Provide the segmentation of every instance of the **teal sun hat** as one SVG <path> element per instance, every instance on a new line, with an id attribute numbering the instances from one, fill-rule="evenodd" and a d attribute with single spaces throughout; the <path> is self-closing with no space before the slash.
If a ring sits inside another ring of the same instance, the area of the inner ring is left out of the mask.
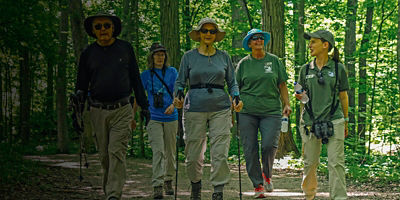
<path id="1" fill-rule="evenodd" d="M 255 34 L 263 34 L 264 38 L 264 45 L 265 47 L 270 40 L 270 33 L 266 32 L 261 31 L 263 30 L 257 29 L 251 29 L 247 34 L 243 40 L 242 44 L 245 50 L 248 51 L 252 51 L 252 49 L 248 46 L 248 42 L 251 37 Z"/>

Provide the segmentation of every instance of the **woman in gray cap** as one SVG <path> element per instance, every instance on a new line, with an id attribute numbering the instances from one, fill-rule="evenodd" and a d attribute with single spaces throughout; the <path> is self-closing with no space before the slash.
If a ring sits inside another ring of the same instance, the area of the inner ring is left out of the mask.
<path id="1" fill-rule="evenodd" d="M 168 66 L 168 58 L 166 48 L 158 43 L 152 43 L 148 57 L 148 65 L 149 69 L 144 71 L 141 75 L 141 79 L 144 87 L 148 94 L 149 108 L 151 115 L 151 120 L 147 126 L 147 130 L 153 155 L 152 158 L 152 185 L 154 189 L 154 199 L 163 199 L 163 185 L 166 195 L 173 195 L 172 181 L 175 171 L 176 135 L 178 128 L 178 114 L 173 104 L 173 96 L 174 86 L 177 76 L 177 71 L 174 67 Z"/>
<path id="2" fill-rule="evenodd" d="M 281 128 L 281 119 L 282 115 L 289 116 L 291 112 L 286 81 L 288 78 L 285 67 L 278 57 L 265 51 L 265 47 L 270 39 L 270 34 L 257 29 L 251 29 L 243 40 L 243 45 L 244 49 L 252 53 L 244 58 L 238 63 L 236 74 L 239 87 L 244 106 L 239 115 L 240 121 L 239 127 L 243 144 L 244 154 L 246 162 L 246 169 L 255 189 L 255 198 L 264 198 L 264 186 L 267 192 L 273 192 L 273 187 L 271 179 L 272 175 L 272 168 L 278 146 L 279 137 Z M 261 146 L 262 168 L 260 162 L 258 132 L 261 132 Z"/>
<path id="3" fill-rule="evenodd" d="M 223 199 L 223 187 L 229 180 L 229 170 L 227 159 L 230 141 L 231 115 L 231 101 L 224 89 L 226 83 L 228 91 L 234 100 L 233 103 L 234 108 L 238 113 L 243 105 L 239 98 L 239 92 L 235 77 L 234 70 L 230 57 L 226 52 L 219 50 L 214 47 L 214 43 L 222 40 L 225 36 L 225 32 L 219 28 L 215 21 L 209 18 L 203 18 L 193 30 L 189 34 L 192 40 L 201 43 L 198 47 L 186 52 L 182 58 L 178 76 L 175 86 L 175 91 L 176 97 L 174 101 L 176 107 L 184 107 L 183 119 L 186 147 L 185 145 L 186 165 L 186 170 L 192 186 L 191 194 L 191 198 L 196 200 L 201 199 L 201 182 L 203 171 L 204 154 L 206 150 L 207 142 L 207 131 L 210 140 L 211 170 L 210 181 L 214 187 L 213 200 Z M 184 101 L 181 97 L 188 81 L 190 86 Z"/>
<path id="4" fill-rule="evenodd" d="M 304 38 L 310 41 L 308 46 L 310 53 L 315 59 L 301 68 L 299 76 L 298 82 L 306 91 L 295 96 L 300 100 L 306 92 L 310 100 L 305 104 L 301 103 L 301 110 L 303 110 L 300 122 L 300 131 L 302 139 L 304 154 L 304 169 L 302 185 L 302 189 L 305 194 L 307 200 L 314 199 L 317 191 L 317 177 L 316 173 L 319 163 L 320 152 L 322 144 L 326 144 L 328 157 L 329 182 L 331 199 L 347 199 L 345 177 L 344 144 L 344 139 L 347 135 L 348 109 L 348 98 L 347 91 L 349 88 L 347 76 L 343 64 L 339 63 L 339 53 L 335 45 L 334 37 L 332 33 L 326 30 L 320 30 L 313 33 L 305 33 Z M 334 54 L 332 58 L 327 55 L 334 48 Z"/>

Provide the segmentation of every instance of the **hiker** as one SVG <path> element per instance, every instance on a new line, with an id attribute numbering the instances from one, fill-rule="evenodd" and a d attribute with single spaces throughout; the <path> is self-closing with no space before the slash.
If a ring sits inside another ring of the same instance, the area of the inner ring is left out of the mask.
<path id="1" fill-rule="evenodd" d="M 251 51 L 251 54 L 240 60 L 236 69 L 236 76 L 241 96 L 244 106 L 239 114 L 240 122 L 239 127 L 246 163 L 246 170 L 255 190 L 255 198 L 264 198 L 264 187 L 267 192 L 273 192 L 273 185 L 271 180 L 272 174 L 272 169 L 278 145 L 281 128 L 281 121 L 282 115 L 289 116 L 291 111 L 286 82 L 288 78 L 285 67 L 276 55 L 266 52 L 265 48 L 270 39 L 270 34 L 257 29 L 252 29 L 247 33 L 242 42 L 243 46 L 246 51 Z M 260 162 L 258 134 L 259 130 L 261 134 L 261 166 Z"/>
<path id="2" fill-rule="evenodd" d="M 300 70 L 298 82 L 305 90 L 303 93 L 296 94 L 296 98 L 300 100 L 305 95 L 309 95 L 309 101 L 304 105 L 302 102 L 301 107 L 302 112 L 300 124 L 300 130 L 303 146 L 304 165 L 303 180 L 301 186 L 307 200 L 314 199 L 317 191 L 317 170 L 319 163 L 321 144 L 326 143 L 328 158 L 329 182 L 331 199 L 347 199 L 345 177 L 344 140 L 348 133 L 348 98 L 347 91 L 349 87 L 348 81 L 345 69 L 343 65 L 339 60 L 339 53 L 335 45 L 334 37 L 332 33 L 326 30 L 320 30 L 312 33 L 305 33 L 304 38 L 310 41 L 308 46 L 310 53 L 315 59 L 309 63 L 302 66 Z M 333 57 L 329 57 L 327 53 L 334 49 Z"/>
<path id="3" fill-rule="evenodd" d="M 212 19 L 208 18 L 203 18 L 193 30 L 189 33 L 190 39 L 201 43 L 197 48 L 187 51 L 183 56 L 181 62 L 178 76 L 175 86 L 175 96 L 183 92 L 188 81 L 190 86 L 185 98 L 175 97 L 174 102 L 177 108 L 183 107 L 184 111 L 183 118 L 185 143 L 186 169 L 192 187 L 190 199 L 196 200 L 201 199 L 201 194 L 204 154 L 206 150 L 207 142 L 207 131 L 210 142 L 211 170 L 210 181 L 214 188 L 212 199 L 215 200 L 223 199 L 223 190 L 224 186 L 229 180 L 229 170 L 227 159 L 230 142 L 230 137 L 231 119 L 232 115 L 230 110 L 231 104 L 230 98 L 224 90 L 225 81 L 231 97 L 234 99 L 233 104 L 234 109 L 238 112 L 244 104 L 240 101 L 236 104 L 235 100 L 239 100 L 239 92 L 235 77 L 234 70 L 230 57 L 226 52 L 219 50 L 214 47 L 214 43 L 222 40 L 226 33 L 218 27 L 217 23 Z"/>
<path id="4" fill-rule="evenodd" d="M 148 96 L 148 100 L 150 104 L 149 108 L 151 115 L 151 119 L 147 127 L 147 131 L 153 155 L 152 160 L 152 185 L 154 189 L 153 195 L 154 199 L 163 199 L 163 185 L 166 195 L 173 195 L 174 193 L 172 186 L 172 182 L 176 168 L 175 164 L 176 142 L 176 136 L 178 128 L 178 113 L 173 104 L 173 96 L 174 86 L 177 76 L 177 70 L 168 64 L 168 57 L 166 48 L 158 43 L 153 43 L 150 48 L 150 52 L 147 59 L 149 69 L 143 72 L 141 75 L 142 82 Z"/>
<path id="5" fill-rule="evenodd" d="M 86 31 L 89 36 L 96 38 L 96 41 L 88 46 L 81 54 L 78 69 L 76 88 L 76 93 L 84 100 L 87 95 L 90 108 L 90 115 L 96 146 L 98 150 L 103 171 L 103 181 L 102 186 L 107 200 L 121 199 L 122 190 L 126 179 L 126 154 L 131 131 L 130 127 L 130 123 L 132 119 L 132 107 L 129 101 L 133 88 L 138 103 L 142 110 L 142 115 L 149 117 L 147 98 L 144 91 L 140 77 L 139 71 L 132 46 L 128 42 L 115 38 L 121 33 L 121 20 L 116 16 L 104 13 L 100 13 L 86 18 L 84 22 L 84 26 Z"/>

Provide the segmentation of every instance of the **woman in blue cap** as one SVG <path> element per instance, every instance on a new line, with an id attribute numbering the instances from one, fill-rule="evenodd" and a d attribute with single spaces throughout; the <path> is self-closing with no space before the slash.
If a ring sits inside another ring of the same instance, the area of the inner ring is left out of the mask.
<path id="1" fill-rule="evenodd" d="M 243 109 L 239 113 L 240 122 L 239 127 L 243 144 L 245 160 L 246 160 L 246 169 L 255 189 L 255 198 L 264 198 L 264 185 L 267 192 L 273 192 L 273 186 L 271 181 L 273 164 L 278 145 L 279 138 L 281 127 L 281 119 L 282 115 L 289 116 L 291 112 L 286 81 L 288 78 L 285 67 L 277 56 L 266 52 L 265 48 L 270 39 L 270 34 L 257 29 L 251 29 L 243 40 L 243 45 L 244 49 L 252 53 L 244 58 L 237 64 L 236 75 L 242 100 L 244 105 Z M 262 168 L 259 159 L 258 131 L 261 131 L 261 146 Z"/>

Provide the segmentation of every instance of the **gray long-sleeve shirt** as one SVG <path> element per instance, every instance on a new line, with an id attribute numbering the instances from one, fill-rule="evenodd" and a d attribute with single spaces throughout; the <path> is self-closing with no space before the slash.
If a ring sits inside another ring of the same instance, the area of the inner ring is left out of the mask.
<path id="1" fill-rule="evenodd" d="M 232 97 L 239 95 L 239 91 L 232 62 L 228 54 L 224 51 L 216 50 L 215 54 L 211 56 L 205 56 L 200 54 L 196 48 L 192 50 L 188 51 L 183 55 L 180 66 L 178 77 L 175 83 L 175 95 L 178 89 L 184 89 L 189 81 L 189 85 L 206 84 L 213 84 L 223 86 L 227 84 L 229 93 Z M 184 105 L 184 110 L 191 112 L 214 112 L 229 108 L 231 104 L 228 94 L 222 89 L 213 88 L 211 94 L 207 88 L 199 88 L 197 89 L 190 89 L 186 95 Z"/>

